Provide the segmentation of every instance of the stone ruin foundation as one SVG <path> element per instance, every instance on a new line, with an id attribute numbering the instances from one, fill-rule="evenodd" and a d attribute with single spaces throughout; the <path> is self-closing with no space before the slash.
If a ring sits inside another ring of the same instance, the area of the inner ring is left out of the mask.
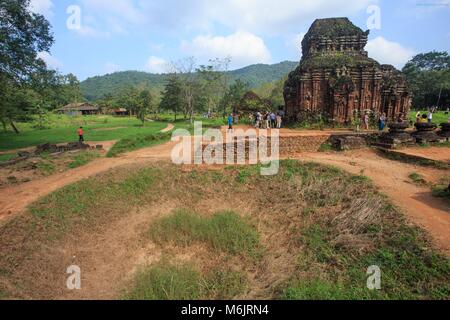
<path id="1" fill-rule="evenodd" d="M 441 129 L 438 133 L 439 136 L 447 141 L 450 141 L 450 123 L 443 123 L 440 125 Z"/>
<path id="2" fill-rule="evenodd" d="M 391 149 L 403 146 L 413 146 L 417 140 L 406 131 L 409 127 L 409 123 L 403 122 L 405 123 L 392 123 L 388 124 L 389 132 L 381 134 L 379 140 L 372 145 L 376 146 Z"/>
<path id="3" fill-rule="evenodd" d="M 444 142 L 445 140 L 444 138 L 440 136 L 436 133 L 437 125 L 432 123 L 416 123 L 415 126 L 417 131 L 415 131 L 412 135 L 416 140 L 417 143 L 424 144 L 438 142 Z"/>

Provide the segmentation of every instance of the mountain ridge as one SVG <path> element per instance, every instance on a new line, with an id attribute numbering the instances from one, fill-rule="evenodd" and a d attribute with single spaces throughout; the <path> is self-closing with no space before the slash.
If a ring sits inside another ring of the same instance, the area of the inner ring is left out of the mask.
<path id="1" fill-rule="evenodd" d="M 86 100 L 93 101 L 100 99 L 106 95 L 115 93 L 129 86 L 146 85 L 162 90 L 168 77 L 168 74 L 154 74 L 141 71 L 121 71 L 114 73 L 98 76 L 88 78 L 80 83 L 82 93 Z M 282 78 L 297 67 L 298 62 L 288 61 L 284 61 L 276 64 L 257 64 L 251 65 L 238 69 L 226 72 L 230 77 L 231 81 L 240 80 L 248 83 L 251 88 L 257 87 L 265 83 L 276 81 Z"/>

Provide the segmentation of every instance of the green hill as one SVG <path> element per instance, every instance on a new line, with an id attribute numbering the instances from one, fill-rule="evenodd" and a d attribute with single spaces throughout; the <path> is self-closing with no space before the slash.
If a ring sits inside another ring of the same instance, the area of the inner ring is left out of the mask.
<path id="1" fill-rule="evenodd" d="M 108 94 L 113 94 L 127 87 L 131 86 L 144 85 L 153 87 L 162 90 L 168 75 L 153 74 L 136 71 L 125 71 L 123 72 L 118 72 L 101 76 L 97 76 L 87 79 L 81 83 L 81 89 L 84 96 L 87 100 L 92 101 L 99 99 Z M 242 79 L 240 80 L 246 82 L 253 88 L 258 87 L 265 83 L 275 81 L 280 79 L 290 72 L 295 69 L 298 64 L 297 62 L 286 61 L 272 65 L 258 64 L 227 72 L 232 80 Z"/>

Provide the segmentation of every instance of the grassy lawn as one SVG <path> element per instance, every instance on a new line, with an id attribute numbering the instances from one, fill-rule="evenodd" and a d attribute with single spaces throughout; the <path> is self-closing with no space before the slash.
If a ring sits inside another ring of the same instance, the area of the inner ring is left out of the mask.
<path id="1" fill-rule="evenodd" d="M 51 115 L 48 129 L 40 130 L 35 127 L 36 122 L 18 123 L 17 125 L 21 133 L 16 135 L 13 131 L 4 132 L 0 132 L 0 151 L 4 151 L 34 146 L 44 143 L 63 143 L 78 141 L 77 130 L 82 125 L 85 133 L 85 139 L 88 141 L 100 141 L 123 140 L 122 146 L 118 146 L 120 153 L 150 146 L 157 143 L 167 141 L 167 136 L 160 137 L 156 134 L 166 127 L 169 122 L 174 123 L 176 129 L 186 129 L 192 132 L 194 127 L 189 121 L 180 118 L 173 122 L 173 115 L 164 115 L 158 116 L 158 121 L 146 123 L 145 127 L 142 127 L 140 121 L 133 117 L 92 116 L 76 117 L 71 117 L 63 115 Z M 211 119 L 207 119 L 197 116 L 194 121 L 201 121 L 205 130 L 212 127 L 219 127 L 226 124 L 226 120 L 221 118 Z M 151 143 L 147 142 L 151 139 Z"/>
<path id="2" fill-rule="evenodd" d="M 39 130 L 33 127 L 33 123 L 19 123 L 18 126 L 21 132 L 19 135 L 12 132 L 0 132 L 0 151 L 2 151 L 35 146 L 42 143 L 62 143 L 78 141 L 77 130 L 82 125 L 85 132 L 85 139 L 88 141 L 103 141 L 118 140 L 138 135 L 146 135 L 156 133 L 165 128 L 167 124 L 162 122 L 150 122 L 146 123 L 145 127 L 141 127 L 141 122 L 135 118 L 123 117 L 123 118 L 108 116 L 98 116 L 70 117 L 62 115 L 52 115 L 50 129 Z"/>

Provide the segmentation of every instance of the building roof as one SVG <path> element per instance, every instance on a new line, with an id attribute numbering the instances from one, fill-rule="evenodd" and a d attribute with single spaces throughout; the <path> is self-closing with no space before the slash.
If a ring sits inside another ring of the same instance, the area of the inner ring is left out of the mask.
<path id="1" fill-rule="evenodd" d="M 88 103 L 71 103 L 57 110 L 60 111 L 97 111 L 100 109 Z"/>

